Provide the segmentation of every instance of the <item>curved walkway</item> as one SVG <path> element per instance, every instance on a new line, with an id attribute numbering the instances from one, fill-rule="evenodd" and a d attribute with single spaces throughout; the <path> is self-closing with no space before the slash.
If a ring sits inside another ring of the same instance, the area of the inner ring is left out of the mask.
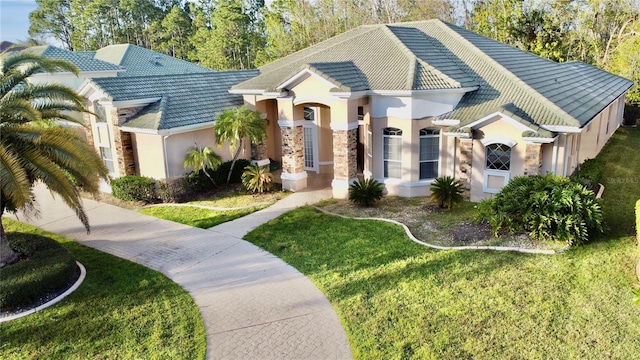
<path id="1" fill-rule="evenodd" d="M 199 308 L 205 324 L 207 340 L 207 359 L 347 359 L 352 357 L 346 335 L 336 314 L 328 301 L 310 280 L 275 256 L 241 239 L 250 230 L 300 205 L 310 204 L 331 196 L 330 189 L 294 193 L 272 206 L 242 218 L 205 230 L 155 218 L 114 206 L 90 200 L 83 201 L 92 226 L 91 234 L 87 234 L 80 222 L 61 200 L 53 199 L 46 188 L 39 186 L 35 191 L 41 214 L 40 218 L 20 219 L 48 231 L 74 239 L 83 244 L 144 265 L 161 272 L 179 284 L 191 294 Z"/>

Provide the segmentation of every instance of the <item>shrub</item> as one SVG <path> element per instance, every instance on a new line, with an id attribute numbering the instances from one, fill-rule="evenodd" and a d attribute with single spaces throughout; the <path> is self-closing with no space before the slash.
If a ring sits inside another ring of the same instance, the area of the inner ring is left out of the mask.
<path id="1" fill-rule="evenodd" d="M 270 171 L 269 165 L 263 166 L 259 166 L 256 164 L 254 165 L 249 165 L 245 167 L 245 170 L 242 175 L 242 182 L 244 186 L 248 191 L 262 193 L 270 190 L 271 185 L 273 181 L 273 176 Z"/>
<path id="2" fill-rule="evenodd" d="M 184 176 L 179 178 L 170 180 L 163 180 L 157 182 L 157 187 L 156 191 L 157 195 L 163 203 L 176 202 L 180 202 L 186 200 L 192 190 L 192 186 L 190 180 L 187 176 Z M 211 183 L 208 179 L 206 180 Z"/>
<path id="3" fill-rule="evenodd" d="M 578 170 L 572 175 L 572 179 L 581 182 L 586 186 L 594 191 L 597 191 L 598 185 L 600 182 L 603 174 L 605 170 L 605 162 L 601 159 L 596 158 L 592 159 L 587 159 L 580 165 Z"/>
<path id="4" fill-rule="evenodd" d="M 27 257 L 15 264 L 0 269 L 0 307 L 4 310 L 12 310 L 29 305 L 48 295 L 63 289 L 72 280 L 77 268 L 74 257 L 67 250 L 54 240 L 40 235 L 21 233 L 10 233 L 9 240 L 11 247 Z"/>
<path id="5" fill-rule="evenodd" d="M 384 186 L 373 178 L 361 180 L 359 179 L 353 182 L 349 187 L 349 200 L 356 204 L 356 205 L 369 207 L 382 198 Z"/>
<path id="6" fill-rule="evenodd" d="M 238 183 L 242 183 L 242 175 L 246 166 L 250 165 L 250 161 L 243 159 L 238 159 L 235 164 L 233 172 L 230 179 L 230 184 Z M 228 161 L 221 164 L 216 170 L 213 175 L 214 180 L 216 184 L 225 184 L 230 170 L 232 161 Z"/>
<path id="7" fill-rule="evenodd" d="M 111 181 L 112 195 L 118 199 L 130 201 L 135 201 L 152 202 L 155 197 L 155 188 L 156 186 L 155 181 L 151 178 L 133 175 L 129 175 Z"/>
<path id="8" fill-rule="evenodd" d="M 436 202 L 440 208 L 446 208 L 451 210 L 455 204 L 461 203 L 463 200 L 464 187 L 462 183 L 450 176 L 440 177 L 436 178 L 430 187 L 431 193 L 430 200 Z"/>
<path id="9" fill-rule="evenodd" d="M 537 240 L 556 240 L 565 242 L 570 245 L 574 245 L 588 241 L 589 234 L 595 232 L 603 232 L 603 217 L 600 204 L 594 193 L 582 184 L 575 182 L 568 178 L 548 174 L 547 176 L 515 177 L 492 199 L 485 200 L 480 203 L 477 220 L 488 220 L 491 225 L 495 236 L 503 228 L 510 232 L 523 231 L 529 232 L 530 236 Z"/>

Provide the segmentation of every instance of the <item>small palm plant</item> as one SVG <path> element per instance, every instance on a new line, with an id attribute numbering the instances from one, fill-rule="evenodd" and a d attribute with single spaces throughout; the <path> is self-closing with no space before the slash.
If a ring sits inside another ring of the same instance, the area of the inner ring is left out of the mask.
<path id="1" fill-rule="evenodd" d="M 191 147 L 187 150 L 187 155 L 183 164 L 185 169 L 188 168 L 192 168 L 195 174 L 198 174 L 201 169 L 214 186 L 217 185 L 211 175 L 207 170 L 208 169 L 215 171 L 222 162 L 222 158 L 209 147 L 202 147 L 196 144 L 195 146 Z"/>
<path id="2" fill-rule="evenodd" d="M 273 180 L 273 176 L 270 171 L 269 166 L 260 166 L 256 164 L 252 165 L 245 166 L 245 170 L 242 175 L 242 182 L 245 187 L 248 191 L 260 193 L 266 192 L 270 190 Z"/>
<path id="3" fill-rule="evenodd" d="M 438 204 L 439 207 L 451 210 L 455 204 L 461 203 L 463 200 L 464 187 L 462 183 L 450 176 L 443 177 L 440 177 L 435 179 L 430 188 L 432 194 L 431 195 L 430 199 Z"/>
<path id="4" fill-rule="evenodd" d="M 371 206 L 382 198 L 384 189 L 383 185 L 371 177 L 370 179 L 359 180 L 359 179 L 352 183 L 349 188 L 349 200 L 358 205 L 367 207 Z"/>

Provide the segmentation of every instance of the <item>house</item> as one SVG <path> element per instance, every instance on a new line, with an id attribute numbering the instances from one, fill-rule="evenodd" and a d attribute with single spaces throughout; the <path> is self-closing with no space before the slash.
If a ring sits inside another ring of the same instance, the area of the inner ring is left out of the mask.
<path id="1" fill-rule="evenodd" d="M 476 202 L 497 192 L 514 176 L 552 173 L 569 176 L 583 160 L 595 157 L 621 123 L 625 96 L 633 82 L 580 62 L 556 63 L 438 20 L 409 23 L 362 26 L 263 66 L 259 75 L 232 87 L 230 93 L 242 95 L 246 104 L 265 114 L 268 124 L 268 139 L 260 148 L 259 158 L 270 158 L 283 162 L 282 180 L 284 189 L 296 191 L 306 188 L 309 174 L 330 174 L 334 197 L 346 198 L 349 184 L 361 173 L 382 182 L 389 194 L 409 197 L 428 195 L 430 185 L 437 176 L 453 176 L 465 185 L 467 197 Z"/>
<path id="2" fill-rule="evenodd" d="M 229 87 L 257 75 L 257 70 L 219 72 L 131 44 L 117 44 L 104 47 L 96 51 L 71 51 L 51 46 L 32 47 L 25 50 L 47 57 L 64 59 L 76 64 L 80 70 L 80 77 L 68 72 L 36 74 L 30 78 L 31 82 L 59 82 L 77 90 L 80 95 L 88 99 L 88 108 L 92 113 L 77 114 L 86 126 L 77 128 L 95 148 L 107 167 L 112 178 L 135 174 L 160 179 L 172 179 L 186 174 L 183 163 L 188 148 L 194 145 L 216 147 L 213 129 L 216 115 L 226 109 L 244 104 L 241 96 L 228 93 Z M 232 158 L 227 144 L 217 151 L 226 161 Z M 242 155 L 250 158 L 250 146 L 246 146 Z M 104 183 L 103 191 L 109 192 L 110 188 Z"/>
<path id="3" fill-rule="evenodd" d="M 88 79 L 79 93 L 88 99 L 89 110 L 94 114 L 84 113 L 84 121 L 88 129 L 87 140 L 94 145 L 108 169 L 112 178 L 135 174 L 160 179 L 172 179 L 186 174 L 183 164 L 188 148 L 194 145 L 216 147 L 216 142 L 213 129 L 216 115 L 226 109 L 242 105 L 242 97 L 228 92 L 231 86 L 257 75 L 257 70 L 244 71 L 206 72 L 185 74 L 155 75 Z M 215 151 L 226 160 L 231 159 L 227 144 Z M 243 156 L 249 157 L 250 149 L 246 147 Z"/>

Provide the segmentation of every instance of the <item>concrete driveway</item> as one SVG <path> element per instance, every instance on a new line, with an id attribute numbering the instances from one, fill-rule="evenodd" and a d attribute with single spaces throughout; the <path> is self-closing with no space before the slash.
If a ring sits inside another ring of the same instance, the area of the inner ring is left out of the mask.
<path id="1" fill-rule="evenodd" d="M 91 223 L 91 233 L 87 234 L 80 222 L 61 200 L 53 198 L 45 187 L 37 186 L 36 196 L 41 212 L 40 217 L 27 219 L 20 215 L 19 220 L 76 240 L 83 244 L 138 263 L 162 272 L 189 292 L 200 309 L 205 324 L 207 340 L 207 359 L 350 359 L 352 355 L 345 333 L 336 314 L 328 301 L 310 280 L 275 256 L 241 239 L 251 229 L 293 208 L 331 196 L 330 191 L 322 190 L 294 193 L 273 206 L 240 219 L 205 230 L 158 219 L 129 210 L 87 199 L 83 202 Z"/>

